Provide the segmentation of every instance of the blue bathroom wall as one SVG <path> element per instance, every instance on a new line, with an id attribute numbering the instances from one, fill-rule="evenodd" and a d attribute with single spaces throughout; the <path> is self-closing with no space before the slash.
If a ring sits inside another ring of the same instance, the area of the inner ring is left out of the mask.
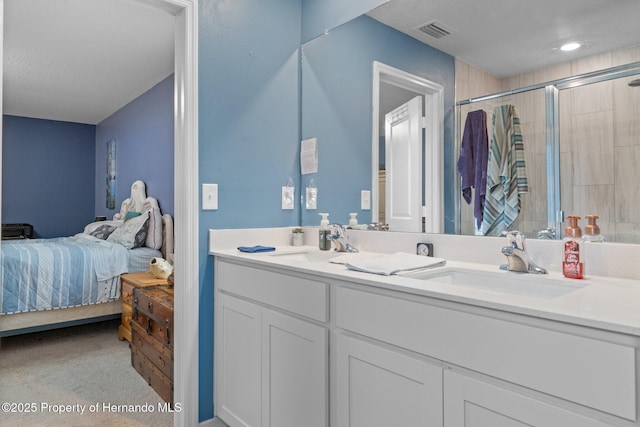
<path id="1" fill-rule="evenodd" d="M 302 0 L 302 43 L 306 42 L 324 33 L 325 31 L 330 30 L 355 18 L 382 4 L 386 3 L 389 0 L 352 0 L 348 1 L 340 0 Z"/>
<path id="2" fill-rule="evenodd" d="M 281 189 L 291 176 L 296 184 L 299 179 L 299 55 L 301 12 L 300 0 L 236 0 L 232 1 L 200 0 L 199 9 L 199 182 L 219 184 L 219 209 L 215 211 L 200 211 L 199 249 L 200 253 L 199 408 L 199 420 L 213 418 L 213 259 L 208 255 L 208 228 L 242 228 L 292 226 L 299 223 L 299 202 L 294 210 L 281 210 Z"/>
<path id="3" fill-rule="evenodd" d="M 35 237 L 48 238 L 68 236 L 81 232 L 86 224 L 92 221 L 94 217 L 93 201 L 95 192 L 93 183 L 95 172 L 95 126 L 82 124 L 4 115 L 3 121 L 2 190 L 2 223 L 27 223 L 33 225 Z"/>
<path id="4" fill-rule="evenodd" d="M 360 222 L 370 222 L 371 210 L 360 210 L 360 191 L 371 189 L 371 172 L 372 86 L 373 62 L 376 61 L 427 79 L 444 86 L 444 188 L 454 188 L 452 171 L 454 147 L 454 108 L 455 64 L 452 56 L 422 43 L 366 16 L 361 16 L 304 45 L 302 65 L 302 138 L 318 137 L 318 152 L 319 158 L 318 173 L 302 176 L 301 186 L 306 187 L 312 178 L 318 190 L 318 210 L 303 210 L 301 214 L 301 224 L 306 226 L 319 224 L 318 212 L 330 212 L 330 220 L 340 223 L 348 221 L 348 212 L 357 212 Z M 453 194 L 445 194 L 445 229 L 453 216 Z"/>
<path id="5" fill-rule="evenodd" d="M 173 215 L 174 211 L 174 79 L 171 75 L 97 125 L 95 141 L 95 173 L 93 177 L 95 197 L 92 207 L 96 215 L 103 215 L 111 218 L 119 211 L 122 201 L 129 197 L 132 183 L 137 180 L 145 181 L 147 195 L 155 197 L 158 201 L 162 212 Z M 116 209 L 106 209 L 106 171 L 107 143 L 111 140 L 116 140 Z"/>

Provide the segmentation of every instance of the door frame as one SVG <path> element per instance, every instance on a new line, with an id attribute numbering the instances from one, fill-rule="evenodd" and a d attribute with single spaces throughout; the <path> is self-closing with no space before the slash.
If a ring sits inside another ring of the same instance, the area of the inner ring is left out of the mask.
<path id="1" fill-rule="evenodd" d="M 133 0 L 139 3 L 168 12 L 176 17 L 174 39 L 175 54 L 174 77 L 174 188 L 175 280 L 179 285 L 175 289 L 174 311 L 174 331 L 175 335 L 174 354 L 174 401 L 181 404 L 181 410 L 174 412 L 174 426 L 198 426 L 198 376 L 199 264 L 198 239 L 199 232 L 198 191 L 198 14 L 198 0 Z M 4 14 L 4 0 L 0 0 L 0 98 L 2 94 Z M 0 120 L 0 213 L 2 205 L 2 129 Z M 4 112 L 0 102 L 0 118 Z"/>
<path id="2" fill-rule="evenodd" d="M 379 142 L 380 84 L 384 83 L 415 92 L 424 97 L 424 115 L 425 143 L 423 177 L 423 195 L 431 194 L 430 200 L 425 200 L 424 216 L 434 219 L 425 224 L 425 232 L 434 233 L 443 233 L 444 226 L 443 203 L 444 203 L 443 188 L 444 102 L 444 90 L 443 86 L 423 78 L 376 61 L 373 61 L 372 121 L 372 177 L 371 196 L 372 222 L 378 222 L 379 215 L 378 200 L 379 183 L 378 178 L 379 156 Z"/>

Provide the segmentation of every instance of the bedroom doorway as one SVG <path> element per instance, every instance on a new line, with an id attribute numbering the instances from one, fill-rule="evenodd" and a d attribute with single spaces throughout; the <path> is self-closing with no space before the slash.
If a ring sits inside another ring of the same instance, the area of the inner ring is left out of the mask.
<path id="1" fill-rule="evenodd" d="M 174 413 L 174 425 L 198 425 L 198 293 L 199 289 L 198 230 L 198 151 L 197 147 L 198 133 L 197 120 L 198 116 L 197 69 L 197 26 L 198 0 L 121 0 L 127 3 L 134 3 L 141 7 L 164 11 L 175 16 L 174 39 L 174 99 L 174 217 L 176 282 L 182 284 L 176 287 L 174 306 L 175 341 L 174 401 L 182 403 L 182 411 Z M 4 59 L 5 5 L 8 0 L 0 0 L 0 58 Z M 0 131 L 0 222 L 2 218 L 2 135 Z M 3 67 L 0 67 L 0 74 L 3 78 Z M 0 94 L 4 93 L 0 84 Z M 0 112 L 4 113 L 1 103 Z"/>

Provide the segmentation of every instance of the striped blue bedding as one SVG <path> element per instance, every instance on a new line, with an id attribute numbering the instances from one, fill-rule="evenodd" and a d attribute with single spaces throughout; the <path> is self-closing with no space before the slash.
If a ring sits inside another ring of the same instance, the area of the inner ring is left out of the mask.
<path id="1" fill-rule="evenodd" d="M 105 302 L 118 299 L 120 292 L 117 280 L 109 280 L 128 271 L 128 251 L 122 245 L 105 241 L 86 234 L 78 234 L 74 236 L 50 239 L 36 239 L 24 241 L 6 240 L 1 242 L 0 265 L 0 314 L 7 314 L 49 309 L 63 308 Z"/>

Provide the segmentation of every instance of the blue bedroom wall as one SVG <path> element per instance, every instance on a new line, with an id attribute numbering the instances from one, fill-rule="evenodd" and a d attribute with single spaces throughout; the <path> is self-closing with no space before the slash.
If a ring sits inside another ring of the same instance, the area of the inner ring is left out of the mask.
<path id="1" fill-rule="evenodd" d="M 95 174 L 91 181 L 95 183 L 95 201 L 92 207 L 96 215 L 104 215 L 110 218 L 119 211 L 122 201 L 129 197 L 132 183 L 139 179 L 145 182 L 147 194 L 157 198 L 162 212 L 174 215 L 174 81 L 173 75 L 168 77 L 100 123 L 96 126 L 95 149 Z M 116 209 L 106 209 L 106 151 L 107 141 L 116 140 Z"/>
<path id="2" fill-rule="evenodd" d="M 213 260 L 208 254 L 208 229 L 292 226 L 299 223 L 299 206 L 294 210 L 281 210 L 281 188 L 291 176 L 297 182 L 299 175 L 299 56 L 301 9 L 300 0 L 241 0 L 229 1 L 203 0 L 199 3 L 199 182 L 219 184 L 219 209 L 215 211 L 200 211 L 199 241 L 200 267 L 199 395 L 199 420 L 213 418 Z"/>
<path id="3" fill-rule="evenodd" d="M 86 224 L 94 219 L 93 204 L 95 190 L 93 183 L 95 172 L 95 126 L 83 124 L 4 115 L 3 121 L 2 192 L 2 223 L 28 223 L 34 226 L 35 237 L 48 238 L 68 236 L 81 232 Z"/>

